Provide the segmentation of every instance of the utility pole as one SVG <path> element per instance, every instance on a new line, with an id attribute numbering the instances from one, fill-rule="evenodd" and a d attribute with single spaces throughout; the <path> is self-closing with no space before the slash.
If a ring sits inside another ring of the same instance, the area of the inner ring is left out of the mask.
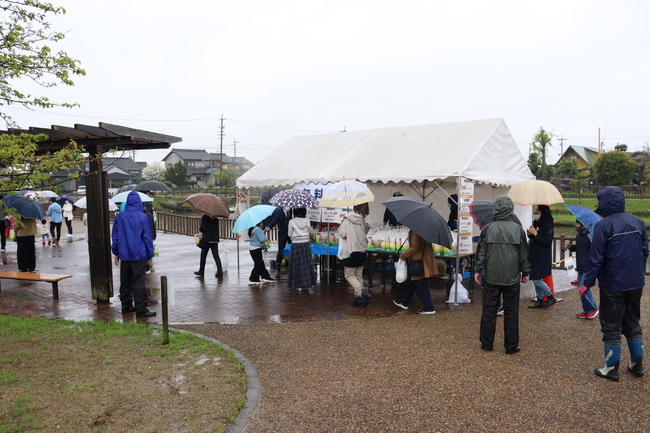
<path id="1" fill-rule="evenodd" d="M 233 144 L 233 155 L 234 153 L 233 159 L 233 163 L 235 163 L 237 167 L 237 171 L 239 171 L 239 163 L 236 162 L 236 148 L 238 143 L 236 139 L 234 139 Z"/>
<path id="2" fill-rule="evenodd" d="M 562 135 L 559 139 L 560 143 L 560 156 L 561 158 L 564 152 L 563 147 L 563 143 L 565 140 Z"/>
<path id="3" fill-rule="evenodd" d="M 223 148 L 224 128 L 223 122 L 224 120 L 223 115 L 222 113 L 220 120 L 220 156 L 219 160 L 220 164 L 219 171 L 220 176 L 222 174 L 223 158 Z"/>

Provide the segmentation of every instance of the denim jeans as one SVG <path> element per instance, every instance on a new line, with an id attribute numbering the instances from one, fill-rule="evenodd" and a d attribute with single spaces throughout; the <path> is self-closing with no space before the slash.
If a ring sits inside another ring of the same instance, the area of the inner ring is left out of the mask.
<path id="1" fill-rule="evenodd" d="M 590 313 L 598 309 L 598 307 L 593 296 L 591 289 L 588 289 L 580 299 L 582 304 L 583 312 L 586 313 Z M 586 274 L 582 273 L 583 274 L 578 274 L 579 287 L 583 285 Z"/>
<path id="2" fill-rule="evenodd" d="M 548 286 L 544 281 L 540 279 L 541 280 L 533 280 L 533 281 L 535 288 L 537 298 L 541 300 L 542 299 L 546 296 L 550 296 L 553 294 Z"/>

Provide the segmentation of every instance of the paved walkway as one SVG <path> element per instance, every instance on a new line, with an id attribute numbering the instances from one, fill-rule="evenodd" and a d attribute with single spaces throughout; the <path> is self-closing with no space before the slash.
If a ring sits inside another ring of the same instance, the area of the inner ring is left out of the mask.
<path id="1" fill-rule="evenodd" d="M 351 316 L 374 317 L 391 316 L 402 312 L 391 303 L 399 291 L 389 283 L 382 287 L 380 273 L 374 273 L 373 298 L 368 308 L 360 309 L 348 305 L 354 296 L 346 281 L 332 281 L 328 284 L 324 275 L 310 292 L 289 291 L 286 285 L 286 268 L 282 269 L 279 281 L 258 286 L 248 286 L 248 279 L 252 266 L 247 243 L 240 242 L 239 267 L 237 261 L 237 242 L 232 240 L 221 242 L 220 247 L 229 251 L 228 271 L 220 282 L 214 276 L 215 266 L 209 254 L 205 279 L 200 279 L 192 274 L 198 269 L 199 252 L 192 237 L 159 233 L 156 243 L 161 255 L 153 260 L 154 272 L 146 278 L 151 310 L 160 312 L 157 317 L 137 320 L 150 323 L 162 322 L 160 300 L 161 275 L 166 275 L 174 285 L 175 305 L 169 305 L 169 319 L 171 324 L 214 323 L 257 323 L 323 320 L 340 320 Z M 119 299 L 119 266 L 113 266 L 114 295 L 109 304 L 97 302 L 91 298 L 88 251 L 81 223 L 76 221 L 73 241 L 62 239 L 59 247 L 37 245 L 37 272 L 44 272 L 72 274 L 73 278 L 59 282 L 59 302 L 52 301 L 51 284 L 6 280 L 1 281 L 0 313 L 5 314 L 76 320 L 136 320 L 133 314 L 122 316 Z M 436 279 L 432 284 L 432 297 L 437 310 L 448 308 L 464 309 L 463 304 L 455 307 L 446 304 L 450 282 Z M 6 252 L 0 253 L 1 270 L 17 270 L 15 243 L 8 242 Z M 554 272 L 556 290 L 561 291 L 570 287 L 564 272 Z M 531 297 L 533 290 L 532 283 L 523 286 L 522 297 Z M 276 256 L 273 248 L 265 254 L 266 264 Z M 470 299 L 480 295 L 480 291 L 470 292 Z M 413 306 L 416 312 L 420 302 L 414 298 Z"/>

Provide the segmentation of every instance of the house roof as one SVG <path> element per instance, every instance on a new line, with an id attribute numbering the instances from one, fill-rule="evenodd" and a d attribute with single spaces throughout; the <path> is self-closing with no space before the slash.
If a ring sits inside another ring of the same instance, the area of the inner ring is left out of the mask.
<path id="1" fill-rule="evenodd" d="M 127 157 L 120 158 L 108 157 L 103 157 L 103 163 L 104 169 L 110 166 L 114 166 L 126 172 L 139 172 L 143 169 L 138 163 L 131 159 Z"/>
<path id="2" fill-rule="evenodd" d="M 208 153 L 205 149 L 172 149 L 162 160 L 164 161 L 168 158 L 173 154 L 175 154 L 180 158 L 185 161 L 200 161 L 213 160 L 215 159 L 212 154 Z"/>
<path id="3" fill-rule="evenodd" d="M 598 154 L 597 149 L 582 146 L 578 146 L 570 145 L 564 153 L 565 155 L 571 149 L 577 154 L 590 166 L 594 164 L 598 158 Z"/>

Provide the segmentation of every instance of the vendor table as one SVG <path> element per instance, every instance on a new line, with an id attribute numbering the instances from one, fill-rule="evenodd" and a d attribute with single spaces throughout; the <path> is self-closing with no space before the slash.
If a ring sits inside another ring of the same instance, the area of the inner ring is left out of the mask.
<path id="1" fill-rule="evenodd" d="M 365 266 L 368 271 L 368 286 L 372 288 L 373 282 L 373 274 L 372 270 L 374 262 L 374 258 L 379 257 L 381 260 L 381 279 L 382 285 L 386 285 L 386 258 L 391 257 L 398 258 L 398 253 L 393 251 L 379 250 L 373 250 L 369 249 Z M 338 247 L 334 246 L 320 245 L 310 243 L 312 254 L 321 256 L 325 255 L 336 256 L 338 253 Z M 469 254 L 461 254 L 459 259 L 468 259 L 470 263 L 470 284 L 469 291 L 474 289 L 473 269 L 475 258 L 475 253 Z M 436 255 L 436 259 L 456 259 L 456 254 L 451 255 Z M 291 244 L 288 244 L 283 251 L 283 256 L 290 255 Z"/>

